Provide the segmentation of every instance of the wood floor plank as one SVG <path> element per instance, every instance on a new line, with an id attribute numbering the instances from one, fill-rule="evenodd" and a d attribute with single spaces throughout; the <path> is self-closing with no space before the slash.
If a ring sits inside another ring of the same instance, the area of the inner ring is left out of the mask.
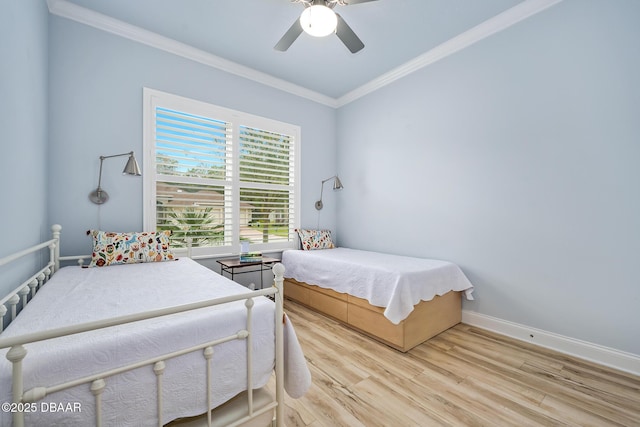
<path id="1" fill-rule="evenodd" d="M 579 381 L 586 386 L 591 387 L 594 393 L 603 398 L 609 400 L 614 400 L 617 402 L 624 402 L 624 406 L 631 406 L 634 402 L 639 405 L 638 398 L 640 391 L 637 384 L 632 384 L 627 381 L 619 381 L 618 377 L 611 375 L 607 375 L 606 371 L 600 373 L 597 367 L 589 369 L 577 369 L 572 366 L 565 365 L 561 371 L 561 375 L 568 380 L 573 381 Z"/>
<path id="2" fill-rule="evenodd" d="M 311 405 L 306 405 L 307 409 L 314 417 L 316 422 L 328 427 L 333 426 L 366 426 L 359 419 L 352 414 L 344 404 L 344 400 L 342 397 L 346 395 L 347 400 L 351 393 L 349 389 L 340 384 L 335 382 L 322 371 L 311 365 L 310 369 L 313 379 L 313 383 L 310 389 L 304 397 L 305 401 L 311 403 Z"/>
<path id="3" fill-rule="evenodd" d="M 493 375 L 487 375 L 487 370 L 476 364 L 471 363 L 467 360 L 458 356 L 436 352 L 427 353 L 422 352 L 416 352 L 416 357 L 423 357 L 427 354 L 431 361 L 439 366 L 443 369 L 449 372 L 454 372 L 458 375 L 463 375 L 464 379 L 459 384 L 472 384 L 477 387 L 485 389 L 485 393 L 495 393 L 494 398 L 500 404 L 505 405 L 504 399 L 508 399 L 514 404 L 519 406 L 523 412 L 529 411 L 535 419 L 535 415 L 532 413 L 539 405 L 545 396 L 545 393 L 530 388 L 513 382 L 510 378 Z M 540 425 L 548 425 L 554 423 L 547 420 L 545 415 L 540 417 Z M 432 346 L 430 344 L 421 346 L 422 349 L 427 349 Z"/>
<path id="4" fill-rule="evenodd" d="M 551 395 L 547 395 L 541 405 L 541 408 L 554 413 L 562 413 L 563 423 L 575 425 L 582 427 L 589 427 L 630 426 L 635 426 L 638 424 L 621 424 L 613 422 L 596 414 L 588 413 L 587 412 Z"/>
<path id="5" fill-rule="evenodd" d="M 442 395 L 439 390 L 432 388 L 430 381 L 425 381 L 421 378 L 414 378 L 409 380 L 405 379 L 400 379 L 389 385 L 394 388 L 394 392 L 402 395 L 414 402 L 428 417 L 436 419 L 440 421 L 439 425 L 452 425 L 479 426 L 483 425 L 478 418 L 466 408 L 447 398 Z"/>
<path id="6" fill-rule="evenodd" d="M 614 426 L 640 427 L 640 377 L 632 375 L 464 324 L 460 324 L 405 353 L 401 353 L 293 302 L 285 301 L 285 308 L 294 326 L 310 368 L 313 383 L 308 393 L 300 399 L 285 398 L 286 425 L 290 427 L 395 426 Z"/>
<path id="7" fill-rule="evenodd" d="M 515 425 L 522 426 L 535 424 L 529 423 L 517 413 L 500 404 L 496 401 L 491 399 L 492 396 L 484 390 L 475 387 L 466 379 L 460 383 L 452 384 L 449 378 L 445 377 L 438 373 L 431 372 L 425 373 L 414 380 L 424 383 L 427 387 L 431 389 L 449 402 L 453 403 L 460 407 L 464 408 L 474 416 L 483 425 Z"/>
<path id="8" fill-rule="evenodd" d="M 363 400 L 370 400 L 376 403 L 378 407 L 387 407 L 391 406 L 397 409 L 393 411 L 402 416 L 402 426 L 414 426 L 435 425 L 442 422 L 442 418 L 435 414 L 431 414 L 423 409 L 420 405 L 417 405 L 415 400 L 401 393 L 397 393 L 395 389 L 389 386 L 389 382 L 381 380 L 375 377 L 371 377 L 355 386 L 354 391 L 359 398 Z"/>
<path id="9" fill-rule="evenodd" d="M 504 378 L 509 378 L 513 381 L 521 384 L 525 384 L 534 389 L 543 392 L 547 395 L 552 394 L 560 398 L 566 403 L 574 407 L 582 407 L 584 413 L 591 413 L 594 417 L 599 418 L 605 413 L 612 419 L 624 419 L 616 410 L 605 402 L 593 397 L 592 394 L 581 388 L 573 382 L 567 382 L 562 380 L 555 371 L 551 370 L 547 371 L 539 368 L 535 368 L 526 363 L 520 369 L 510 369 L 496 363 L 492 363 L 487 369 L 487 374 L 502 376 Z M 453 351 L 457 354 L 465 354 L 466 359 L 478 365 L 490 362 L 489 360 L 474 357 L 476 356 L 472 351 L 465 349 L 458 348 Z"/>
<path id="10" fill-rule="evenodd" d="M 640 400 L 630 401 L 625 401 L 623 396 L 600 392 L 597 388 L 591 387 L 587 387 L 579 381 L 575 380 L 570 380 L 554 372 L 545 371 L 526 363 L 521 370 L 539 377 L 545 377 L 555 384 L 562 384 L 562 391 L 559 386 L 555 386 L 556 394 L 559 399 L 561 396 L 566 403 L 575 407 L 586 414 L 591 414 L 595 418 L 605 420 L 622 425 L 640 425 L 640 419 L 637 415 L 637 407 L 640 403 Z M 628 405 L 636 405 L 635 409 Z"/>
<path id="11" fill-rule="evenodd" d="M 549 363 L 540 363 L 557 355 L 559 360 L 566 359 L 565 355 L 555 354 L 551 350 L 541 349 L 536 355 L 529 350 L 521 352 L 526 360 L 517 371 L 512 371 L 507 368 L 508 364 L 496 365 L 505 361 L 505 357 L 496 358 L 493 352 L 486 353 L 484 346 L 479 346 L 467 342 L 459 342 L 453 353 L 468 353 L 469 361 L 476 364 L 485 363 L 492 364 L 494 371 L 509 372 L 512 379 L 521 378 L 523 373 L 532 374 L 527 377 L 527 383 L 536 385 L 538 390 L 554 391 L 563 396 L 566 402 L 574 406 L 583 406 L 583 411 L 593 413 L 594 417 L 606 419 L 624 424 L 635 423 L 634 417 L 629 417 L 625 410 L 620 408 L 620 404 L 624 408 L 632 405 L 635 399 L 627 400 L 623 393 L 612 394 L 605 391 L 608 383 L 601 381 L 595 388 L 584 385 L 582 379 L 571 379 L 562 373 L 562 369 L 557 368 L 564 364 L 559 362 Z M 511 343 L 509 350 L 505 348 L 505 353 L 518 351 Z M 455 341 L 457 337 L 449 337 L 448 339 Z M 635 402 L 639 401 L 636 394 Z M 456 335 L 452 330 L 451 335 Z M 637 413 L 636 409 L 632 413 Z"/>

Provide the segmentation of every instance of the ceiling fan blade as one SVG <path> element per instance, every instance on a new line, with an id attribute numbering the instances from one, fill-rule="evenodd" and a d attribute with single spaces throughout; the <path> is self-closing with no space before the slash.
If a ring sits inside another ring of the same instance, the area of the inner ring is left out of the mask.
<path id="1" fill-rule="evenodd" d="M 347 5 L 351 5 L 368 2 L 375 1 L 377 0 L 345 0 L 345 1 Z"/>
<path id="2" fill-rule="evenodd" d="M 364 48 L 364 44 L 353 31 L 339 14 L 335 13 L 338 19 L 336 31 L 336 34 L 339 38 L 352 53 L 355 53 L 359 51 Z"/>
<path id="3" fill-rule="evenodd" d="M 303 31 L 302 27 L 298 19 L 296 19 L 292 26 L 291 26 L 283 36 L 274 47 L 274 49 L 283 52 L 287 50 L 299 36 Z"/>

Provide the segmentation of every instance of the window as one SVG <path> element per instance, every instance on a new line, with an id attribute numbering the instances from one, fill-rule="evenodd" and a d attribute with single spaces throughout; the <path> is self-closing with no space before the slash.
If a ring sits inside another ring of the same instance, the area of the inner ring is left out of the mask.
<path id="1" fill-rule="evenodd" d="M 144 95 L 144 229 L 172 230 L 172 246 L 186 247 L 186 238 L 191 238 L 195 256 L 237 253 L 241 242 L 248 242 L 251 251 L 268 251 L 296 247 L 294 230 L 299 224 L 299 127 L 292 125 L 145 88 Z"/>

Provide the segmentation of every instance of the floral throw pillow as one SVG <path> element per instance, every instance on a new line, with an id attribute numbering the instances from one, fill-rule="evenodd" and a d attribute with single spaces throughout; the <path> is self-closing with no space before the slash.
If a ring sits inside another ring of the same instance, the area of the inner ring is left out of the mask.
<path id="1" fill-rule="evenodd" d="M 302 249 L 306 250 L 331 249 L 335 247 L 331 237 L 331 231 L 329 230 L 296 229 L 295 231 L 297 232 L 300 238 Z"/>
<path id="2" fill-rule="evenodd" d="M 96 266 L 100 267 L 119 264 L 125 264 L 147 262 L 154 262 L 167 261 L 176 259 L 170 248 L 170 241 L 171 231 L 137 232 L 123 233 L 109 232 L 94 230 L 90 230 L 86 232 L 93 237 L 93 249 L 90 267 Z"/>

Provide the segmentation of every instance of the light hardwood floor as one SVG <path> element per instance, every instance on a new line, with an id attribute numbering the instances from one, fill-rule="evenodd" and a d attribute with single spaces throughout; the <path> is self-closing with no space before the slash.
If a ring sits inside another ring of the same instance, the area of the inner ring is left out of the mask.
<path id="1" fill-rule="evenodd" d="M 308 362 L 314 380 L 306 396 L 296 400 L 286 397 L 286 426 L 332 426 L 479 426 L 640 426 L 640 378 L 463 324 L 458 325 L 403 354 L 290 301 L 286 301 L 285 308 L 292 321 Z"/>

